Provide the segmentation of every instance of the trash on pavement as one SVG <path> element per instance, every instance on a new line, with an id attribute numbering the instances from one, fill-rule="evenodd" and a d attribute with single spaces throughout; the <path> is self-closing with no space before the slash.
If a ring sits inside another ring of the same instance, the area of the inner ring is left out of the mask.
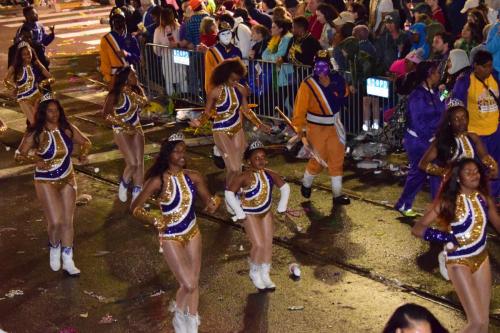
<path id="1" fill-rule="evenodd" d="M 304 306 L 300 305 L 298 306 L 292 306 L 288 307 L 288 310 L 291 311 L 299 311 L 304 310 Z"/>
<path id="2" fill-rule="evenodd" d="M 14 298 L 15 296 L 19 296 L 24 295 L 24 292 L 22 290 L 14 289 L 12 290 L 11 290 L 7 293 L 4 295 L 8 298 Z"/>
<path id="3" fill-rule="evenodd" d="M 110 324 L 118 321 L 112 317 L 114 316 L 108 314 L 101 318 L 101 321 L 100 319 L 99 324 Z"/>

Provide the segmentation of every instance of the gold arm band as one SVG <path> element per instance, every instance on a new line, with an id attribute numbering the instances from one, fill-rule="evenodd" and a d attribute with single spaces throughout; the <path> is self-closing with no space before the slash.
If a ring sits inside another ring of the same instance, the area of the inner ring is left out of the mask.
<path id="1" fill-rule="evenodd" d="M 43 80 L 39 83 L 39 87 L 44 88 L 49 85 L 54 83 L 55 81 L 55 79 L 53 78 L 48 78 Z"/>
<path id="2" fill-rule="evenodd" d="M 493 170 L 497 170 L 498 166 L 496 162 L 491 155 L 486 155 L 481 161 L 488 169 Z"/>
<path id="3" fill-rule="evenodd" d="M 7 79 L 3 79 L 5 80 L 3 82 L 6 88 L 12 90 L 16 89 L 16 84 L 11 81 Z"/>
<path id="4" fill-rule="evenodd" d="M 92 144 L 89 139 L 89 141 L 85 141 L 80 147 L 80 154 L 78 155 L 81 157 L 79 158 L 88 156 L 89 153 L 91 149 L 92 145 Z"/>
<path id="5" fill-rule="evenodd" d="M 133 216 L 143 221 L 151 224 L 158 228 L 161 228 L 160 224 L 163 224 L 159 221 L 162 219 L 159 219 L 153 215 L 153 214 L 142 207 L 136 207 L 133 212 Z"/>
<path id="6" fill-rule="evenodd" d="M 19 163 L 34 163 L 39 161 L 42 160 L 38 155 L 36 155 L 34 150 L 31 150 L 27 153 L 29 154 L 23 154 L 18 150 L 16 150 L 14 157 L 15 161 Z"/>
<path id="7" fill-rule="evenodd" d="M 110 114 L 108 114 L 105 116 L 105 120 L 109 122 L 112 125 L 122 127 L 126 130 L 131 130 L 134 128 L 129 124 L 124 122 Z"/>
<path id="8" fill-rule="evenodd" d="M 439 176 L 443 177 L 446 173 L 446 169 L 437 165 L 433 163 L 428 163 L 425 169 L 426 172 L 431 175 Z"/>
<path id="9" fill-rule="evenodd" d="M 196 119 L 198 119 L 200 123 L 200 127 L 203 127 L 212 117 L 212 116 L 211 112 L 207 113 L 208 112 L 202 112 L 201 116 L 198 118 Z"/>
<path id="10" fill-rule="evenodd" d="M 259 127 L 262 125 L 262 122 L 252 110 L 248 109 L 247 111 L 244 111 L 244 113 L 248 120 L 254 124 L 254 126 Z"/>

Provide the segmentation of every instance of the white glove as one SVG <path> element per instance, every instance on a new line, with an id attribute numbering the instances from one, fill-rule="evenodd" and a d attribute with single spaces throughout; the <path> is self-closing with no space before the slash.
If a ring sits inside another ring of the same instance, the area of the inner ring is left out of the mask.
<path id="1" fill-rule="evenodd" d="M 287 207 L 290 194 L 290 187 L 288 183 L 286 183 L 280 187 L 280 200 L 278 204 L 277 211 L 279 213 L 283 213 L 287 211 Z"/>
<path id="2" fill-rule="evenodd" d="M 225 197 L 226 201 L 230 207 L 235 213 L 236 218 L 239 220 L 245 219 L 246 215 L 243 210 L 240 203 L 239 203 L 234 192 L 226 190 L 225 193 Z"/>

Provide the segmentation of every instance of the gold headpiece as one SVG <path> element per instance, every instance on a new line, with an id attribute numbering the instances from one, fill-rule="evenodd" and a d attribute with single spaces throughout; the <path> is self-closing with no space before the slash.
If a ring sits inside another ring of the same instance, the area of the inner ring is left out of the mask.
<path id="1" fill-rule="evenodd" d="M 173 134 L 168 138 L 168 142 L 179 141 L 184 141 L 185 138 L 183 133 L 182 132 L 178 132 Z"/>
<path id="2" fill-rule="evenodd" d="M 218 27 L 219 33 L 220 33 L 224 31 L 229 31 L 227 30 L 231 31 L 232 29 L 229 23 L 225 21 L 221 21 L 223 22 L 220 22 Z"/>
<path id="3" fill-rule="evenodd" d="M 327 58 L 329 57 L 329 53 L 328 50 L 319 50 L 317 53 L 317 57 L 323 58 Z"/>

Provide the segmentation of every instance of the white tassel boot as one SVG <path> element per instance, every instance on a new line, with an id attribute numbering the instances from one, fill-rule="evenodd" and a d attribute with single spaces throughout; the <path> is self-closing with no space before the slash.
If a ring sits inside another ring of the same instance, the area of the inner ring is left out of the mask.
<path id="1" fill-rule="evenodd" d="M 250 267 L 249 276 L 250 278 L 256 288 L 260 291 L 264 291 L 266 288 L 266 286 L 263 281 L 261 275 L 261 269 L 262 265 L 258 265 L 250 261 L 249 262 Z"/>
<path id="2" fill-rule="evenodd" d="M 200 324 L 200 318 L 198 314 L 190 315 L 192 314 L 186 313 L 185 315 L 186 329 L 186 333 L 198 333 L 198 328 Z"/>
<path id="3" fill-rule="evenodd" d="M 170 303 L 169 311 L 173 313 L 173 317 L 172 322 L 174 329 L 175 333 L 187 333 L 186 326 L 186 321 L 185 314 L 179 309 L 174 301 Z"/>
<path id="4" fill-rule="evenodd" d="M 142 190 L 142 186 L 137 186 L 137 185 L 133 187 L 132 192 L 132 198 L 131 203 L 133 203 L 137 197 L 138 197 Z"/>
<path id="5" fill-rule="evenodd" d="M 75 277 L 80 275 L 80 271 L 75 265 L 73 259 L 73 248 L 71 247 L 62 247 L 62 269 L 70 276 Z"/>
<path id="6" fill-rule="evenodd" d="M 130 184 L 131 183 L 126 183 L 123 178 L 120 181 L 118 193 L 119 200 L 122 202 L 126 202 L 128 199 L 128 188 Z"/>
<path id="7" fill-rule="evenodd" d="M 274 283 L 271 279 L 269 273 L 270 273 L 271 265 L 270 263 L 265 263 L 261 265 L 261 278 L 266 288 L 266 290 L 274 291 L 276 289 L 276 285 Z"/>
<path id="8" fill-rule="evenodd" d="M 61 268 L 61 242 L 59 241 L 57 246 L 53 246 L 49 240 L 49 250 L 50 266 L 53 271 L 59 271 Z"/>

